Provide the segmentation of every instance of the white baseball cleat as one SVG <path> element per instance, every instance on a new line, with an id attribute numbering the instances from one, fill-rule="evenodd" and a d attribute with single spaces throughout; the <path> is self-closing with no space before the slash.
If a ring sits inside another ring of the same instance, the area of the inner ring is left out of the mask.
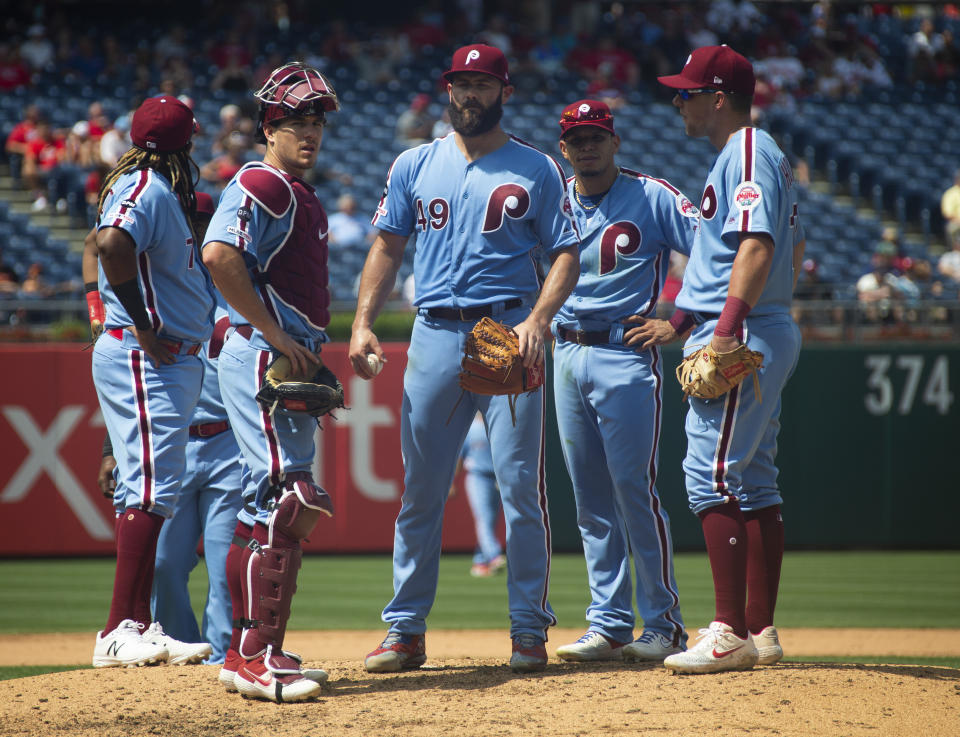
<path id="1" fill-rule="evenodd" d="M 278 658 L 269 656 L 269 649 L 267 654 L 263 654 L 252 660 L 245 660 L 236 673 L 234 684 L 239 693 L 246 697 L 272 701 L 277 703 L 305 701 L 321 693 L 322 684 L 303 676 L 299 669 L 299 663 L 293 659 L 283 656 Z"/>
<path id="2" fill-rule="evenodd" d="M 779 662 L 783 657 L 784 653 L 781 645 L 779 641 L 778 633 L 774 625 L 763 628 L 759 634 L 750 634 L 758 650 L 758 665 L 770 665 Z"/>
<path id="3" fill-rule="evenodd" d="M 661 662 L 668 656 L 684 652 L 684 647 L 674 645 L 671 639 L 660 633 L 650 630 L 645 630 L 639 638 L 633 642 L 626 644 L 623 648 L 623 660 L 630 663 L 645 662 Z"/>
<path id="4" fill-rule="evenodd" d="M 705 629 L 699 629 L 700 638 L 694 647 L 684 652 L 668 656 L 664 661 L 664 665 L 667 669 L 677 673 L 711 673 L 725 671 L 752 669 L 759 659 L 757 649 L 749 633 L 746 638 L 737 637 L 730 626 L 715 620 Z"/>
<path id="5" fill-rule="evenodd" d="M 212 653 L 212 645 L 204 642 L 198 643 L 188 643 L 182 642 L 165 633 L 159 622 L 154 621 L 147 629 L 142 636 L 144 640 L 165 647 L 169 655 L 167 659 L 168 664 L 175 665 L 196 664 L 200 663 Z"/>
<path id="6" fill-rule="evenodd" d="M 98 631 L 92 663 L 94 667 L 134 667 L 165 662 L 168 657 L 168 650 L 164 645 L 144 640 L 139 631 L 144 625 L 126 618 L 109 634 Z"/>
<path id="7" fill-rule="evenodd" d="M 574 643 L 558 647 L 556 653 L 560 660 L 578 662 L 605 661 L 620 660 L 623 653 L 624 643 L 610 640 L 600 632 L 590 630 Z"/>

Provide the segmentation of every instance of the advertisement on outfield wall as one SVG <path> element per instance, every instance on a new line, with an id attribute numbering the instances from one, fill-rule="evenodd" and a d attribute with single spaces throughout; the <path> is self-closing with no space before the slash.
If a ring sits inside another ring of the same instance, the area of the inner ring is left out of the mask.
<path id="1" fill-rule="evenodd" d="M 74 345 L 6 346 L 0 348 L 6 387 L 0 399 L 0 475 L 0 557 L 114 554 L 114 511 L 110 501 L 101 496 L 96 482 L 105 430 L 91 376 L 91 353 Z M 323 518 L 303 548 L 309 552 L 392 552 L 394 522 L 399 511 L 403 480 L 399 433 L 402 376 L 406 361 L 406 344 L 385 344 L 387 362 L 380 376 L 369 382 L 355 377 L 346 358 L 346 344 L 330 344 L 323 352 L 323 360 L 343 382 L 348 410 L 338 410 L 335 420 L 326 416 L 318 428 L 315 478 L 332 496 L 336 510 L 332 519 Z M 472 552 L 475 542 L 472 519 L 459 476 L 455 493 L 448 499 L 442 546 L 448 551 Z"/>

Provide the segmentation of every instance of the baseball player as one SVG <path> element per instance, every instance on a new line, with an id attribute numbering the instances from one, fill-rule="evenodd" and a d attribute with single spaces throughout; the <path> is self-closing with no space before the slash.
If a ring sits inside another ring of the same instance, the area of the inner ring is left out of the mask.
<path id="1" fill-rule="evenodd" d="M 671 323 L 673 331 L 654 340 L 670 339 L 692 327 L 684 351 L 708 343 L 718 352 L 730 351 L 742 343 L 763 355 L 758 392 L 748 380 L 715 400 L 690 399 L 686 423 L 688 450 L 683 464 L 690 507 L 701 521 L 714 580 L 715 618 L 691 650 L 666 657 L 665 666 L 675 672 L 696 673 L 746 669 L 779 661 L 783 654 L 773 622 L 783 550 L 783 526 L 775 462 L 782 389 L 795 368 L 800 348 L 800 333 L 790 314 L 795 261 L 802 246 L 792 168 L 769 134 L 751 126 L 750 111 L 755 82 L 752 64 L 726 45 L 694 49 L 680 74 L 658 78 L 661 83 L 677 90 L 673 102 L 682 116 L 688 137 L 706 137 L 720 153 L 707 177 L 700 205 L 699 227 Z"/>
<path id="2" fill-rule="evenodd" d="M 112 601 L 106 626 L 96 639 L 93 660 L 94 667 L 144 664 L 164 661 L 183 646 L 153 627 L 148 638 L 140 634 L 151 622 L 149 605 L 157 540 L 165 518 L 172 516 L 184 473 L 189 420 L 200 393 L 203 367 L 196 354 L 211 334 L 214 302 L 208 274 L 199 262 L 196 240 L 190 221 L 196 206 L 189 151 L 195 123 L 191 110 L 175 98 L 166 96 L 147 99 L 134 114 L 131 127 L 132 147 L 103 181 L 99 200 L 96 244 L 99 256 L 98 289 L 104 305 L 104 334 L 96 341 L 91 368 L 100 406 L 116 454 L 117 563 Z M 205 656 L 210 647 L 201 642 Z"/>
<path id="3" fill-rule="evenodd" d="M 501 506 L 500 497 L 490 445 L 482 416 L 478 413 L 471 424 L 460 453 L 460 463 L 465 470 L 464 485 L 474 522 L 477 543 L 470 572 L 473 577 L 488 577 L 496 574 L 506 567 L 506 560 L 495 529 Z"/>
<path id="4" fill-rule="evenodd" d="M 225 415 L 220 398 L 215 359 L 223 340 L 221 334 L 229 322 L 225 309 L 218 306 L 214 334 L 198 355 L 204 363 L 204 375 L 201 393 L 190 428 L 186 454 L 186 471 L 172 517 L 162 528 L 158 539 L 151 607 L 154 622 L 144 635 L 149 638 L 164 632 L 177 643 L 197 643 L 169 653 L 167 662 L 171 664 L 199 663 L 204 657 L 210 662 L 222 662 L 230 632 L 229 594 L 224 575 L 225 556 L 231 540 L 235 517 L 240 505 L 238 449 L 226 422 L 207 422 L 211 416 Z M 203 627 L 206 637 L 203 641 L 192 610 L 187 584 L 190 572 L 198 561 L 196 549 L 202 532 L 204 538 L 209 584 Z M 91 297 L 100 302 L 95 282 L 97 270 L 96 231 L 95 227 L 86 239 L 83 262 L 84 281 L 88 283 L 87 295 L 92 333 L 96 336 L 98 327 L 102 330 L 102 304 L 96 309 Z M 110 438 L 106 433 L 101 464 L 98 474 L 98 485 L 104 496 L 112 499 L 116 486 L 113 474 L 116 463 Z M 214 210 L 212 199 L 207 193 L 196 192 L 197 210 L 193 220 L 194 231 L 198 236 L 204 233 Z M 206 438 L 220 436 L 218 443 L 208 443 Z"/>
<path id="5" fill-rule="evenodd" d="M 484 315 L 513 327 L 525 367 L 539 366 L 549 322 L 577 280 L 577 236 L 562 212 L 564 181 L 558 162 L 500 128 L 502 106 L 512 94 L 506 57 L 495 47 L 479 44 L 456 49 L 450 69 L 445 73 L 453 133 L 400 154 L 392 166 L 372 223 L 380 229 L 362 272 L 349 354 L 355 373 L 366 380 L 374 375 L 365 356 L 383 352 L 371 327 L 392 288 L 409 236 L 416 233 L 414 306 L 418 309 L 409 349 L 401 414 L 401 443 L 405 469 L 405 489 L 394 533 L 394 596 L 382 614 L 390 629 L 383 643 L 365 658 L 367 671 L 378 672 L 418 667 L 425 662 L 424 631 L 436 590 L 444 505 L 462 443 L 474 415 L 480 410 L 486 424 L 505 512 L 513 671 L 540 671 L 546 666 L 545 632 L 556 620 L 547 598 L 551 551 L 544 471 L 544 395 L 542 389 L 518 396 L 514 426 L 507 396 L 462 395 L 458 379 L 465 338 Z M 540 243 L 553 261 L 539 296 L 537 274 L 531 251 Z"/>
<path id="6" fill-rule="evenodd" d="M 318 670 L 311 679 L 300 670 L 300 660 L 283 651 L 282 646 L 301 560 L 301 541 L 309 535 L 321 517 L 332 514 L 331 499 L 312 479 L 316 424 L 312 415 L 265 411 L 254 399 L 268 365 L 277 354 L 285 355 L 299 374 L 318 367 L 320 346 L 329 340 L 324 330 L 328 322 L 327 216 L 312 187 L 302 178 L 316 164 L 327 113 L 339 109 L 337 95 L 321 72 L 293 61 L 274 70 L 255 95 L 259 103 L 258 140 L 267 146 L 263 161 L 246 164 L 225 188 L 205 238 L 203 258 L 230 308 L 230 321 L 236 328 L 220 352 L 219 379 L 227 415 L 244 457 L 243 506 L 251 518 L 239 518 L 227 564 L 228 579 L 242 582 L 242 631 L 235 629 L 220 677 L 225 686 L 248 696 L 280 702 L 305 700 L 317 694 L 326 675 Z"/>
<path id="7" fill-rule="evenodd" d="M 605 103 L 589 99 L 572 103 L 562 111 L 560 149 L 576 174 L 567 184 L 573 219 L 581 236 L 580 279 L 553 323 L 556 336 L 554 392 L 561 445 L 574 490 L 592 600 L 586 614 L 590 629 L 576 642 L 557 648 L 559 658 L 572 661 L 616 660 L 657 661 L 684 649 L 687 638 L 680 613 L 667 510 L 662 507 L 656 486 L 661 419 L 663 369 L 658 346 L 636 345 L 629 330 L 653 316 L 666 279 L 671 250 L 687 255 L 693 242 L 697 210 L 670 182 L 616 166 L 615 155 L 619 146 L 611 111 Z M 645 626 L 640 637 L 633 641 L 635 619 L 630 574 L 631 551 L 636 579 L 636 605 Z"/>
<path id="8" fill-rule="evenodd" d="M 202 639 L 213 646 L 206 662 L 223 663 L 231 633 L 231 600 L 226 578 L 226 560 L 241 503 L 240 451 L 229 425 L 220 392 L 218 376 L 218 357 L 230 329 L 229 318 L 224 304 L 217 303 L 213 333 L 198 355 L 204 366 L 202 388 L 191 422 L 186 450 L 187 470 L 172 519 L 163 527 L 157 544 L 156 567 L 151 605 L 154 617 L 172 637 L 189 642 Z M 190 573 L 198 561 L 196 548 L 202 534 L 209 583 L 201 629 L 197 626 L 187 585 Z M 214 212 L 212 197 L 198 191 L 195 230 L 201 239 Z"/>

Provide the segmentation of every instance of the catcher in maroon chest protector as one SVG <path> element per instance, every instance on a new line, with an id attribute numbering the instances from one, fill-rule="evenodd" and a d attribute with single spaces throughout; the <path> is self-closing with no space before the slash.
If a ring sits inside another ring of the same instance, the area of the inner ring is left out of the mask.
<path id="1" fill-rule="evenodd" d="M 318 404 L 283 400 L 293 378 L 302 389 L 323 371 L 318 351 L 329 340 L 324 330 L 328 321 L 327 216 L 304 174 L 316 164 L 327 113 L 340 109 L 330 82 L 316 70 L 294 61 L 275 70 L 256 94 L 260 107 L 258 137 L 268 147 L 263 161 L 247 164 L 226 187 L 208 231 L 202 256 L 229 306 L 236 330 L 221 351 L 219 377 L 225 406 L 249 471 L 243 490 L 244 511 L 254 525 L 238 522 L 227 563 L 235 627 L 219 681 L 247 696 L 275 701 L 302 701 L 318 694 L 326 673 L 301 669 L 299 658 L 281 649 L 301 559 L 301 544 L 324 515 L 333 515 L 329 496 L 312 478 Z M 265 381 L 269 365 L 277 362 L 271 377 L 280 376 L 273 384 Z M 270 401 L 254 396 L 269 390 L 275 393 Z M 328 388 L 336 394 L 339 384 L 334 376 Z"/>

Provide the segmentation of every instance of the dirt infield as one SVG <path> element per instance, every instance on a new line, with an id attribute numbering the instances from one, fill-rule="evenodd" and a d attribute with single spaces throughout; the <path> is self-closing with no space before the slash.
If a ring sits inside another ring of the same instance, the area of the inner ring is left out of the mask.
<path id="1" fill-rule="evenodd" d="M 111 737 L 161 735 L 192 737 L 311 737 L 353 735 L 360 737 L 518 736 L 667 735 L 841 737 L 956 737 L 960 732 L 960 670 L 940 667 L 883 664 L 883 656 L 960 656 L 960 630 L 781 630 L 786 653 L 811 661 L 758 668 L 750 672 L 700 676 L 671 676 L 660 666 L 562 664 L 553 659 L 544 674 L 517 676 L 504 667 L 510 645 L 503 632 L 429 632 L 427 667 L 397 675 L 368 675 L 359 658 L 376 645 L 383 632 L 289 632 L 288 645 L 306 656 L 308 665 L 324 667 L 330 674 L 329 688 L 314 702 L 281 705 L 251 701 L 223 691 L 216 680 L 217 666 L 168 667 L 73 671 L 0 682 L 0 735 Z M 89 663 L 93 635 L 0 636 L 0 663 Z M 877 655 L 877 665 L 817 663 L 817 656 Z M 547 650 L 577 637 L 580 631 L 554 630 Z"/>

